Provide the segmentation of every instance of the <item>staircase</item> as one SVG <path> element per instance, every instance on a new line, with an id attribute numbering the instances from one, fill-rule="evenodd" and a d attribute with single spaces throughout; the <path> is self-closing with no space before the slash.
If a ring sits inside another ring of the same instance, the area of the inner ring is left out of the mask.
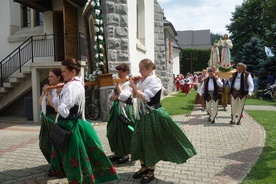
<path id="1" fill-rule="evenodd" d="M 32 82 L 31 65 L 38 64 L 46 65 L 48 66 L 47 70 L 44 66 L 39 72 L 41 82 L 48 78 L 48 71 L 51 67 L 56 67 L 55 64 L 56 63 L 54 58 L 58 58 L 55 52 L 56 39 L 61 39 L 55 35 L 43 35 L 39 36 L 31 37 L 24 42 L 10 54 L 4 59 L 0 63 L 0 112 L 13 103 L 25 94 L 32 89 Z M 76 42 L 77 44 L 76 46 L 79 51 L 79 59 L 86 58 L 86 53 L 84 49 L 84 35 L 80 33 L 77 35 L 79 35 Z M 61 35 L 63 39 L 68 39 L 68 36 Z"/>

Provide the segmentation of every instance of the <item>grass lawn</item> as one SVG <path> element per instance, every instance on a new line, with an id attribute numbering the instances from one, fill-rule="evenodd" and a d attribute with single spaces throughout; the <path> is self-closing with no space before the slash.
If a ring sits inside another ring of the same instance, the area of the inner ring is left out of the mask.
<path id="1" fill-rule="evenodd" d="M 261 154 L 259 159 L 256 164 L 248 175 L 246 179 L 241 183 L 246 184 L 269 184 L 276 183 L 276 120 L 275 122 L 276 116 L 276 112 L 274 111 L 259 111 L 255 110 L 253 111 L 246 111 L 250 116 L 254 118 L 257 122 L 263 126 L 266 132 L 265 146 L 264 146 L 262 154 Z"/>
<path id="2" fill-rule="evenodd" d="M 173 97 L 169 97 L 165 98 L 161 101 L 161 103 L 164 108 L 170 115 L 187 114 L 187 115 L 191 113 L 193 109 L 194 105 L 195 95 L 196 97 L 196 91 L 192 89 L 191 93 L 186 96 L 186 94 L 181 92 L 176 93 Z"/>
<path id="3" fill-rule="evenodd" d="M 276 106 L 276 102 L 271 100 L 261 100 L 258 98 L 247 98 L 245 104 L 248 105 L 271 105 Z"/>

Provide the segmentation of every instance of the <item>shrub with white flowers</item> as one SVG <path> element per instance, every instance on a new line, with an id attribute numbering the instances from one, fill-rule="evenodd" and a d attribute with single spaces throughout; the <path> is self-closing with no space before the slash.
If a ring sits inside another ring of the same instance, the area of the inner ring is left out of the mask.
<path id="1" fill-rule="evenodd" d="M 103 74 L 105 69 L 105 60 L 104 51 L 105 53 L 104 47 L 105 43 L 104 42 L 104 36 L 103 19 L 103 15 L 102 11 L 103 11 L 100 1 L 101 0 L 88 0 L 85 6 L 84 11 L 85 11 L 88 6 L 92 6 L 94 20 L 95 39 L 95 43 L 94 50 L 95 55 L 94 57 L 96 61 L 96 70 L 91 73 L 90 73 L 87 71 L 85 75 L 85 81 L 96 81 L 98 77 L 98 75 Z"/>

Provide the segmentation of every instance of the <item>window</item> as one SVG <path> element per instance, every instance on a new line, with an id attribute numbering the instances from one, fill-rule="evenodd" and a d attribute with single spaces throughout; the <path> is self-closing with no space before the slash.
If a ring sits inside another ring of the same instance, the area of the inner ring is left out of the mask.
<path id="1" fill-rule="evenodd" d="M 42 26 L 43 24 L 43 13 L 38 11 L 35 11 L 35 26 Z"/>
<path id="2" fill-rule="evenodd" d="M 26 6 L 23 5 L 21 6 L 22 10 L 22 27 L 29 27 L 42 26 L 43 24 L 43 13 L 32 9 Z"/>
<path id="3" fill-rule="evenodd" d="M 137 48 L 141 49 L 145 51 L 146 51 L 145 44 L 145 13 L 145 9 L 144 0 L 137 0 L 137 21 L 136 19 L 137 25 L 136 31 L 137 43 Z"/>
<path id="4" fill-rule="evenodd" d="M 31 21 L 30 8 L 25 6 L 22 6 L 22 27 L 30 27 L 31 25 Z"/>

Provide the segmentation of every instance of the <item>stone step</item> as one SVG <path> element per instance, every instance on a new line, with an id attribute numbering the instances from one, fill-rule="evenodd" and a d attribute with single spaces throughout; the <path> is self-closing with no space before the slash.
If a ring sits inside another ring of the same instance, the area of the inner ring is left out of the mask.
<path id="1" fill-rule="evenodd" d="M 8 82 L 7 83 L 3 83 L 3 87 L 6 88 L 14 88 L 15 87 L 12 83 Z"/>

